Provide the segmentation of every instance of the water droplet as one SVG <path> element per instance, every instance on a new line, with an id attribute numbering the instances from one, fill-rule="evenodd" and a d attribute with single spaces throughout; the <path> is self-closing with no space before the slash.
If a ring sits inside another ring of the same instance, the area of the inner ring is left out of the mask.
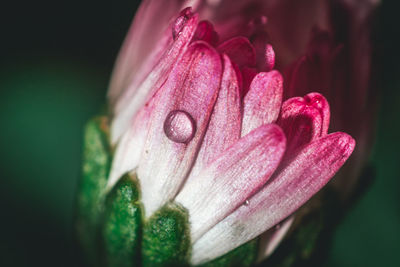
<path id="1" fill-rule="evenodd" d="M 249 200 L 246 199 L 244 203 L 245 206 L 248 206 L 250 204 Z"/>
<path id="2" fill-rule="evenodd" d="M 186 24 L 186 23 L 193 14 L 191 8 L 189 7 L 181 11 L 180 15 L 176 19 L 173 26 L 172 27 L 172 34 L 174 41 L 178 37 Z"/>
<path id="3" fill-rule="evenodd" d="M 324 97 L 317 93 L 310 93 L 304 97 L 305 100 L 307 105 L 312 106 L 320 110 L 324 108 Z"/>
<path id="4" fill-rule="evenodd" d="M 171 141 L 179 143 L 188 143 L 193 139 L 196 129 L 195 121 L 190 114 L 182 110 L 172 110 L 168 115 L 165 120 L 164 125 L 164 131 L 166 135 Z"/>
<path id="5" fill-rule="evenodd" d="M 280 223 L 276 225 L 275 228 L 277 230 L 279 230 L 281 227 L 281 223 Z"/>

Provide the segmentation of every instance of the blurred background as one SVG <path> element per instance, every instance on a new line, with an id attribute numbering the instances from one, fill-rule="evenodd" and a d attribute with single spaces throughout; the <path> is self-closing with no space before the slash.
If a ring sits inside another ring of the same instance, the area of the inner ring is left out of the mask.
<path id="1" fill-rule="evenodd" d="M 0 266 L 82 266 L 74 244 L 72 221 L 74 209 L 74 197 L 81 166 L 82 129 L 85 122 L 104 106 L 108 82 L 117 53 L 139 2 L 133 0 L 107 1 L 43 1 L 39 0 L 7 3 L 0 17 L 0 44 L 1 48 L 0 75 Z M 380 20 L 380 31 L 377 41 L 383 52 L 383 88 L 377 132 L 377 139 L 371 159 L 377 170 L 377 177 L 367 192 L 355 206 L 353 210 L 336 231 L 332 250 L 324 266 L 400 266 L 398 252 L 400 248 L 400 193 L 400 162 L 399 158 L 400 144 L 400 67 L 400 46 L 398 13 L 400 2 L 387 0 L 382 7 Z"/>

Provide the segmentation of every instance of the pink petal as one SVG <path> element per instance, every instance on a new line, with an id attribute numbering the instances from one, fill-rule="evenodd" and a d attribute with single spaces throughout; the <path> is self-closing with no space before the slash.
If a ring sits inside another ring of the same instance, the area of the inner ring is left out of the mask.
<path id="1" fill-rule="evenodd" d="M 281 221 L 295 211 L 324 186 L 334 175 L 349 157 L 353 150 L 356 142 L 348 134 L 337 132 L 323 137 L 314 141 L 301 149 L 297 156 L 286 163 L 282 171 L 276 174 L 271 178 L 263 189 L 250 198 L 246 205 L 241 206 L 230 215 L 220 222 L 204 235 L 193 245 L 192 256 L 192 264 L 198 264 L 208 260 L 216 258 L 254 238 Z"/>
<path id="2" fill-rule="evenodd" d="M 145 144 L 138 170 L 138 177 L 141 183 L 142 199 L 147 216 L 151 215 L 154 211 L 166 202 L 174 197 L 182 183 L 185 179 L 192 165 L 206 130 L 218 93 L 222 72 L 221 60 L 219 54 L 205 42 L 195 42 L 190 46 L 180 62 L 176 64 L 167 81 L 157 93 L 150 120 L 149 131 Z M 185 125 L 164 125 L 172 112 L 182 111 L 191 120 L 182 121 Z M 192 126 L 193 136 L 186 142 L 180 142 L 169 139 L 166 134 L 179 134 L 180 129 L 186 132 Z"/>
<path id="3" fill-rule="evenodd" d="M 282 84 L 283 82 L 282 77 L 278 71 L 273 71 L 269 72 L 262 72 L 256 75 L 251 84 L 249 90 L 244 99 L 244 106 L 242 128 L 242 136 L 248 133 L 254 129 L 262 125 L 274 122 L 278 117 L 281 105 L 282 97 Z"/>
<path id="4" fill-rule="evenodd" d="M 254 48 L 247 38 L 243 37 L 235 37 L 219 45 L 217 49 L 220 53 L 224 53 L 228 55 L 232 61 L 236 63 L 239 67 L 248 66 L 255 66 L 256 62 L 256 54 Z"/>
<path id="5" fill-rule="evenodd" d="M 271 255 L 279 245 L 286 235 L 286 234 L 290 228 L 294 220 L 295 215 L 291 215 L 290 217 L 286 219 L 282 222 L 278 224 L 273 228 L 272 228 L 260 236 L 259 245 L 260 249 L 258 255 L 258 261 L 261 261 Z"/>
<path id="6" fill-rule="evenodd" d="M 133 170 L 138 167 L 138 166 L 143 149 L 147 134 L 149 130 L 151 110 L 154 108 L 154 97 L 151 101 L 136 114 L 131 125 L 128 130 L 124 133 L 116 147 L 108 181 L 107 182 L 107 188 L 111 189 L 116 183 L 124 174 Z"/>
<path id="7" fill-rule="evenodd" d="M 328 29 L 331 27 L 330 22 L 330 1 L 324 0 L 307 0 L 307 4 L 301 1 L 285 0 L 280 0 L 278 1 L 265 1 L 271 3 L 269 8 L 265 9 L 268 20 L 267 28 L 270 40 L 277 56 L 276 62 L 280 69 L 283 69 L 303 54 L 307 46 L 311 31 L 313 27 L 318 27 L 322 29 Z"/>
<path id="8" fill-rule="evenodd" d="M 195 14 L 188 18 L 176 40 L 172 43 L 170 47 L 166 49 L 159 61 L 152 69 L 144 81 L 139 84 L 135 82 L 129 85 L 126 89 L 120 100 L 115 108 L 115 116 L 111 128 L 111 135 L 112 143 L 116 143 L 119 138 L 127 129 L 132 118 L 139 108 L 143 106 L 146 100 L 150 99 L 159 88 L 164 84 L 168 77 L 169 73 L 185 52 L 196 30 L 198 20 L 198 16 Z"/>
<path id="9" fill-rule="evenodd" d="M 250 21 L 265 14 L 268 7 L 271 6 L 271 3 L 276 1 L 254 0 L 241 1 L 223 0 L 199 0 L 195 2 L 202 2 L 194 9 L 199 12 L 201 17 L 210 21 L 214 24 L 221 37 L 221 40 L 227 40 L 233 37 L 241 35 L 244 36 L 249 36 L 251 33 L 249 26 Z"/>
<path id="10" fill-rule="evenodd" d="M 167 44 L 167 40 L 165 40 L 165 32 L 169 26 L 171 20 L 180 10 L 182 5 L 181 1 L 171 1 L 166 5 L 160 1 L 156 0 L 145 0 L 140 6 L 133 21 L 123 45 L 117 59 L 110 84 L 109 97 L 111 103 L 114 103 L 131 82 L 134 79 L 139 79 L 144 73 L 148 73 L 150 68 L 149 64 L 144 63 L 148 61 L 153 62 L 159 56 L 152 52 Z M 168 30 L 168 37 L 171 37 L 170 30 Z M 155 24 L 155 17 L 157 21 Z"/>
<path id="11" fill-rule="evenodd" d="M 228 56 L 224 55 L 223 57 L 224 69 L 222 77 L 221 86 L 218 96 L 207 130 L 194 166 L 190 174 L 189 178 L 195 176 L 205 168 L 223 152 L 240 138 L 241 126 L 241 101 L 238 81 L 236 73 Z"/>
<path id="12" fill-rule="evenodd" d="M 249 90 L 251 83 L 256 75 L 257 75 L 257 71 L 255 68 L 243 67 L 241 71 L 243 79 L 243 90 L 242 97 L 244 97 L 246 95 Z"/>
<path id="13" fill-rule="evenodd" d="M 218 36 L 217 32 L 215 32 L 213 25 L 208 21 L 202 21 L 198 23 L 197 29 L 195 35 L 193 38 L 193 41 L 201 40 L 206 42 L 214 46 L 217 44 L 218 40 Z"/>
<path id="14" fill-rule="evenodd" d="M 285 81 L 287 81 L 285 91 L 285 97 L 292 97 L 306 94 L 315 91 L 321 92 L 331 98 L 331 94 L 333 78 L 338 79 L 341 77 L 334 77 L 333 63 L 341 49 L 341 46 L 339 46 L 334 42 L 332 34 L 328 32 L 315 29 L 312 32 L 312 37 L 307 50 L 306 55 L 301 57 L 289 67 L 285 74 Z"/>
<path id="15" fill-rule="evenodd" d="M 330 114 L 329 109 L 329 104 L 323 96 L 317 93 L 311 93 L 303 97 L 295 97 L 289 99 L 282 104 L 282 109 L 278 123 L 284 131 L 288 141 L 287 150 L 287 154 L 291 154 L 299 147 L 319 137 L 326 135 L 329 127 L 329 118 Z"/>
<path id="16" fill-rule="evenodd" d="M 259 26 L 257 26 L 261 28 L 258 32 L 254 33 L 250 38 L 251 42 L 255 48 L 257 61 L 257 70 L 266 72 L 270 71 L 274 68 L 275 64 L 275 53 L 273 48 L 271 44 L 269 44 L 269 39 L 263 28 L 265 28 L 266 27 Z"/>
<path id="17" fill-rule="evenodd" d="M 265 47 L 264 57 L 265 59 L 265 67 L 266 71 L 269 71 L 273 69 L 275 65 L 275 53 L 273 49 L 272 45 L 268 44 Z"/>
<path id="18" fill-rule="evenodd" d="M 207 168 L 198 175 L 189 180 L 178 195 L 176 201 L 180 203 L 189 210 L 191 226 L 192 243 L 194 242 L 213 226 L 224 218 L 239 206 L 245 202 L 249 197 L 262 187 L 276 169 L 285 151 L 285 137 L 281 129 L 273 123 L 259 127 L 241 139 L 226 151 L 214 162 Z"/>

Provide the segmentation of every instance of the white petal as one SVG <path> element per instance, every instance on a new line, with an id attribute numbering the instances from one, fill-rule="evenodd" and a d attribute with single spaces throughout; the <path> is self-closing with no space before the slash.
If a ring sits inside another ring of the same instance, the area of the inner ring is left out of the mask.
<path id="1" fill-rule="evenodd" d="M 192 242 L 195 242 L 199 237 L 243 203 L 253 194 L 263 186 L 278 166 L 284 153 L 286 140 L 282 130 L 276 125 L 270 124 L 259 127 L 241 139 L 227 150 L 215 161 L 206 169 L 196 177 L 194 177 L 186 183 L 175 200 L 188 209 L 190 215 Z"/>

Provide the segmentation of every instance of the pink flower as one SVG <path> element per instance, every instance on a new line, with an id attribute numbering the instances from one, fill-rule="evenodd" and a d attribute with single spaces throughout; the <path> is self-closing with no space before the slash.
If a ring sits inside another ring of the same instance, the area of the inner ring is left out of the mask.
<path id="1" fill-rule="evenodd" d="M 108 185 L 110 189 L 125 172 L 135 172 L 140 182 L 142 200 L 147 218 L 170 200 L 178 203 L 188 210 L 190 217 L 192 250 L 191 263 L 199 264 L 216 258 L 270 230 L 265 239 L 267 243 L 260 257 L 269 255 L 285 234 L 293 220 L 292 214 L 325 185 L 348 159 L 355 146 L 355 140 L 344 132 L 328 133 L 331 112 L 327 99 L 315 91 L 320 91 L 332 100 L 334 130 L 349 129 L 359 137 L 368 125 L 352 127 L 351 123 L 362 115 L 367 104 L 365 79 L 369 78 L 370 62 L 363 57 L 371 51 L 369 46 L 349 60 L 355 64 L 348 67 L 345 55 L 356 49 L 353 40 L 336 45 L 334 26 L 328 15 L 332 9 L 329 1 L 312 1 L 305 6 L 296 1 L 169 1 L 167 6 L 163 1 L 149 0 L 143 2 L 118 58 L 110 86 L 109 99 L 112 109 L 111 141 L 116 148 Z M 360 30 L 362 19 L 353 14 L 352 29 L 367 39 Z M 190 4 L 194 7 L 183 9 L 177 18 L 170 20 L 178 10 Z M 358 59 L 366 61 L 362 69 L 356 69 Z M 348 68 L 357 71 L 357 77 L 350 76 Z M 272 230 L 279 222 L 282 226 L 277 230 Z M 353 4 L 352 0 L 338 3 Z M 354 94 L 350 86 L 356 86 Z M 348 69 L 337 69 L 345 65 Z M 354 101 L 356 107 L 348 105 Z"/>

